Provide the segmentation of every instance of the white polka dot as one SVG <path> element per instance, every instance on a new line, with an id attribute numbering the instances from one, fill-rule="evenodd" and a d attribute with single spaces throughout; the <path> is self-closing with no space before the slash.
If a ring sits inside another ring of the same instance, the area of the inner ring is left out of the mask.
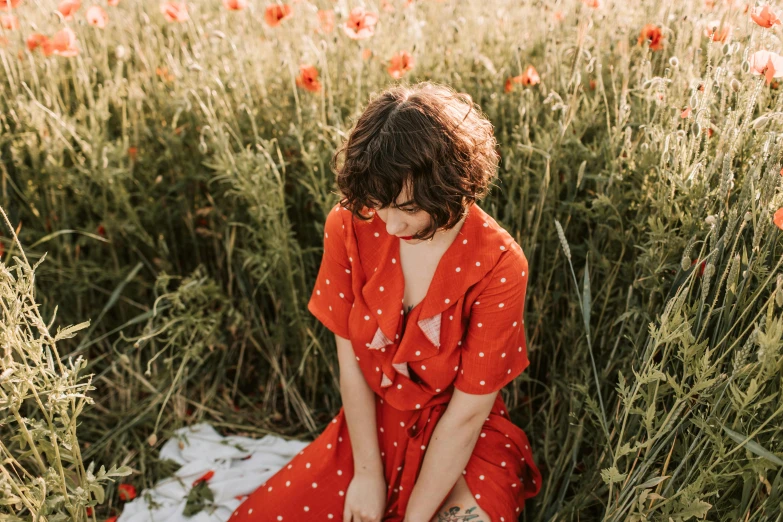
<path id="1" fill-rule="evenodd" d="M 248 508 L 248 514 L 252 514 L 253 510 L 251 507 L 249 510 Z"/>
<path id="2" fill-rule="evenodd" d="M 483 326 L 483 325 L 482 323 L 478 323 L 477 325 L 479 328 Z"/>
<path id="3" fill-rule="evenodd" d="M 422 365 L 421 368 L 422 370 L 426 370 L 426 366 L 424 365 Z"/>
<path id="4" fill-rule="evenodd" d="M 340 298 L 344 298 L 344 293 L 340 292 L 339 295 Z"/>
<path id="5" fill-rule="evenodd" d="M 380 314 L 378 315 L 382 314 L 382 310 L 378 309 L 377 312 L 377 314 Z"/>
<path id="6" fill-rule="evenodd" d="M 486 433 L 482 432 L 481 435 L 482 439 L 484 437 L 486 437 Z"/>
<path id="7" fill-rule="evenodd" d="M 289 487 L 291 483 L 290 481 L 286 481 L 286 487 Z"/>
<path id="8" fill-rule="evenodd" d="M 380 234 L 377 232 L 375 232 L 374 235 L 375 237 L 379 237 Z"/>
<path id="9" fill-rule="evenodd" d="M 484 227 L 488 227 L 490 225 L 485 221 L 483 224 Z"/>
<path id="10" fill-rule="evenodd" d="M 329 514 L 326 516 L 330 519 L 334 518 L 333 517 L 333 514 Z"/>
<path id="11" fill-rule="evenodd" d="M 506 356 L 505 352 L 501 354 L 501 357 L 504 358 Z"/>
<path id="12" fill-rule="evenodd" d="M 416 404 L 415 407 L 417 409 L 418 409 L 422 406 L 420 404 Z"/>
<path id="13" fill-rule="evenodd" d="M 476 266 L 480 266 L 480 262 L 478 260 L 476 263 Z"/>
<path id="14" fill-rule="evenodd" d="M 352 262 L 352 257 L 349 256 L 349 261 Z"/>
<path id="15" fill-rule="evenodd" d="M 312 485 L 313 488 L 317 488 L 317 483 L 313 482 Z"/>
<path id="16" fill-rule="evenodd" d="M 484 353 L 483 352 L 479 352 L 479 356 L 482 357 L 484 357 Z"/>
<path id="17" fill-rule="evenodd" d="M 525 445 L 525 449 L 529 449 L 528 445 Z"/>
<path id="18" fill-rule="evenodd" d="M 525 271 L 522 271 L 521 274 L 523 276 L 525 276 Z"/>
<path id="19" fill-rule="evenodd" d="M 270 486 L 268 489 L 268 491 L 270 491 L 271 492 L 273 488 L 273 487 Z"/>
<path id="20" fill-rule="evenodd" d="M 480 380 L 480 385 L 483 385 L 481 386 L 485 385 L 485 381 L 483 379 L 481 382 Z"/>
<path id="21" fill-rule="evenodd" d="M 399 389 L 403 388 L 402 387 L 402 384 L 398 384 L 397 387 Z"/>
<path id="22" fill-rule="evenodd" d="M 283 519 L 283 517 L 281 516 L 277 516 L 277 520 L 280 521 L 284 520 Z"/>
<path id="23" fill-rule="evenodd" d="M 325 237 L 328 238 L 328 233 L 325 232 Z"/>
<path id="24" fill-rule="evenodd" d="M 330 280 L 328 279 L 326 279 L 326 283 L 327 285 L 330 284 Z"/>
<path id="25" fill-rule="evenodd" d="M 344 494 L 344 491 L 339 491 L 339 495 L 342 496 L 344 496 L 345 492 Z"/>
<path id="26" fill-rule="evenodd" d="M 396 258 L 392 258 L 392 263 L 395 264 L 396 264 Z"/>
<path id="27" fill-rule="evenodd" d="M 445 303 L 448 304 L 450 303 L 450 299 L 446 298 L 448 299 L 445 299 Z"/>
<path id="28" fill-rule="evenodd" d="M 370 316 L 369 315 L 365 315 L 364 318 L 365 320 L 369 320 L 370 318 Z"/>
<path id="29" fill-rule="evenodd" d="M 337 473 L 340 477 L 342 474 L 342 470 L 337 470 Z"/>
<path id="30" fill-rule="evenodd" d="M 394 440 L 393 444 L 396 448 L 397 446 L 397 442 L 395 441 Z"/>
<path id="31" fill-rule="evenodd" d="M 463 470 L 462 473 L 464 476 L 466 474 L 466 470 Z"/>
<path id="32" fill-rule="evenodd" d="M 454 371 L 457 371 L 458 370 L 458 366 L 455 366 L 454 369 Z"/>
<path id="33" fill-rule="evenodd" d="M 384 432 L 384 428 L 382 427 L 380 427 L 380 432 L 384 433 L 382 432 Z"/>
<path id="34" fill-rule="evenodd" d="M 480 475 L 479 478 L 480 480 L 484 480 L 485 476 L 484 478 L 484 475 Z"/>
<path id="35" fill-rule="evenodd" d="M 505 246 L 501 245 L 500 248 L 501 251 L 504 251 L 505 250 Z"/>
<path id="36" fill-rule="evenodd" d="M 320 295 L 320 290 L 318 290 L 316 291 L 317 295 Z"/>
<path id="37" fill-rule="evenodd" d="M 511 371 L 509 368 L 507 373 L 510 374 L 511 372 Z"/>
<path id="38" fill-rule="evenodd" d="M 514 327 L 516 327 L 517 326 L 517 322 L 516 321 L 511 325 Z"/>
<path id="39" fill-rule="evenodd" d="M 480 499 L 480 494 L 476 494 L 475 497 L 476 499 Z"/>
<path id="40" fill-rule="evenodd" d="M 308 461 L 306 464 L 306 468 L 308 468 L 308 470 L 311 466 L 311 465 Z"/>
<path id="41" fill-rule="evenodd" d="M 331 311 L 333 310 L 331 304 L 329 307 L 330 312 Z"/>
<path id="42" fill-rule="evenodd" d="M 501 466 L 504 467 L 506 466 L 506 462 L 504 460 L 502 463 L 501 461 Z"/>
<path id="43" fill-rule="evenodd" d="M 480 304 L 480 303 L 481 302 L 477 301 L 473 304 L 477 305 Z"/>
<path id="44" fill-rule="evenodd" d="M 522 346 L 519 346 L 518 349 L 519 352 L 523 351 L 522 350 Z"/>
<path id="45" fill-rule="evenodd" d="M 379 289 L 381 292 L 384 291 L 384 287 L 382 285 Z"/>
<path id="46" fill-rule="evenodd" d="M 351 273 L 350 269 L 345 269 L 346 273 Z"/>
<path id="47" fill-rule="evenodd" d="M 442 389 L 438 388 L 435 390 L 437 394 L 438 393 L 441 391 L 441 390 Z"/>
<path id="48" fill-rule="evenodd" d="M 504 303 L 499 303 L 499 308 L 503 308 L 504 307 Z"/>
<path id="49" fill-rule="evenodd" d="M 501 278 L 501 283 L 505 283 L 506 282 L 506 278 Z"/>
<path id="50" fill-rule="evenodd" d="M 356 355 L 356 360 L 358 361 L 361 359 L 357 356 Z"/>
<path id="51" fill-rule="evenodd" d="M 376 371 L 380 371 L 378 366 L 377 368 L 376 366 Z"/>
<path id="52" fill-rule="evenodd" d="M 463 242 L 463 244 L 466 244 L 468 240 L 466 239 L 464 239 Z"/>
<path id="53" fill-rule="evenodd" d="M 460 272 L 461 270 L 461 268 L 460 267 L 456 267 L 456 272 Z"/>
<path id="54" fill-rule="evenodd" d="M 289 464 L 288 467 L 288 469 L 291 469 L 292 467 L 293 466 Z"/>
<path id="55" fill-rule="evenodd" d="M 309 511 L 310 508 L 308 506 L 304 506 L 304 510 L 305 512 Z"/>

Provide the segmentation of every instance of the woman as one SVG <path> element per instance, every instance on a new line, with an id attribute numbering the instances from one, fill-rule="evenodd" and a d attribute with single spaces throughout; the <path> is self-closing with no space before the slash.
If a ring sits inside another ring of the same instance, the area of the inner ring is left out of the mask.
<path id="1" fill-rule="evenodd" d="M 516 521 L 526 499 L 538 494 L 542 482 L 526 434 L 510 421 L 500 390 L 528 366 L 523 313 L 528 274 L 526 257 L 514 239 L 474 202 L 487 194 L 498 163 L 491 123 L 480 114 L 469 97 L 442 86 L 424 83 L 408 87 L 394 87 L 373 98 L 332 162 L 343 198 L 329 213 L 325 221 L 324 254 L 308 308 L 335 336 L 340 368 L 340 388 L 344 406 L 317 439 L 252 494 L 236 510 L 229 522 L 331 520 L 346 522 L 394 521 L 415 522 L 470 520 L 474 522 Z M 337 169 L 336 158 L 345 152 L 344 164 Z"/>

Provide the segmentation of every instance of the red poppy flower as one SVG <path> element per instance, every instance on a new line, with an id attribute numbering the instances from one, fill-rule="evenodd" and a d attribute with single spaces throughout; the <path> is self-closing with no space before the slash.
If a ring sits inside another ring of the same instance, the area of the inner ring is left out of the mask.
<path id="1" fill-rule="evenodd" d="M 368 60 L 372 55 L 373 54 L 371 50 L 366 48 L 362 50 L 362 54 L 361 55 L 363 60 Z"/>
<path id="2" fill-rule="evenodd" d="M 287 4 L 269 4 L 265 10 L 265 20 L 268 25 L 272 27 L 276 27 L 285 19 L 291 16 L 292 12 L 292 8 Z"/>
<path id="3" fill-rule="evenodd" d="M 0 25 L 3 29 L 8 30 L 15 30 L 19 28 L 19 23 L 18 19 L 15 15 L 11 14 L 4 14 L 0 16 Z"/>
<path id="4" fill-rule="evenodd" d="M 714 42 L 725 42 L 730 39 L 732 32 L 732 28 L 728 25 L 724 25 L 721 27 L 721 20 L 715 20 L 707 23 L 704 32 L 705 36 Z"/>
<path id="5" fill-rule="evenodd" d="M 317 79 L 319 74 L 318 70 L 314 66 L 307 64 L 309 65 L 300 65 L 300 73 L 296 79 L 296 85 L 312 92 L 317 92 L 321 90 L 321 82 Z"/>
<path id="6" fill-rule="evenodd" d="M 188 20 L 189 16 L 187 6 L 184 2 L 167 1 L 161 4 L 160 8 L 165 17 L 168 22 L 184 22 Z"/>
<path id="7" fill-rule="evenodd" d="M 653 24 L 646 24 L 641 31 L 641 33 L 638 39 L 638 45 L 641 45 L 648 40 L 650 49 L 654 51 L 662 49 L 663 36 L 660 27 Z"/>
<path id="8" fill-rule="evenodd" d="M 50 43 L 53 53 L 61 56 L 70 57 L 76 56 L 78 52 L 76 36 L 73 30 L 67 27 L 57 32 L 50 41 L 43 44 L 45 52 L 47 43 Z"/>
<path id="9" fill-rule="evenodd" d="M 773 217 L 773 221 L 776 226 L 782 230 L 783 230 L 783 207 L 780 207 L 775 213 Z"/>
<path id="10" fill-rule="evenodd" d="M 702 276 L 703 275 L 706 264 L 706 261 L 702 261 L 700 267 L 699 271 L 698 276 Z M 691 266 L 695 265 L 698 261 L 698 259 L 694 259 L 691 264 Z"/>
<path id="11" fill-rule="evenodd" d="M 57 9 L 63 16 L 66 20 L 70 20 L 76 12 L 80 8 L 81 4 L 80 0 L 62 0 L 58 5 Z"/>
<path id="12" fill-rule="evenodd" d="M 764 75 L 766 79 L 766 83 L 769 84 L 773 78 L 783 76 L 783 57 L 776 53 L 764 50 L 760 50 L 751 55 L 749 59 L 751 73 L 755 75 Z"/>
<path id="13" fill-rule="evenodd" d="M 591 8 L 597 9 L 602 7 L 602 0 L 582 0 L 582 3 Z"/>
<path id="14" fill-rule="evenodd" d="M 135 162 L 137 157 L 137 153 L 138 151 L 137 147 L 132 146 L 128 148 L 128 154 L 132 162 Z"/>
<path id="15" fill-rule="evenodd" d="M 20 4 L 21 0 L 0 0 L 0 10 L 8 10 L 16 8 L 16 7 Z"/>
<path id="16" fill-rule="evenodd" d="M 317 14 L 320 23 L 320 27 L 316 29 L 316 32 L 326 33 L 330 33 L 333 31 L 335 23 L 335 14 L 334 10 L 330 9 L 331 10 L 318 10 Z"/>
<path id="17" fill-rule="evenodd" d="M 120 483 L 118 487 L 120 499 L 126 501 L 134 499 L 137 496 L 136 489 L 133 485 L 124 483 Z"/>
<path id="18" fill-rule="evenodd" d="M 532 65 L 528 65 L 528 66 L 524 73 L 518 77 L 520 82 L 524 85 L 528 86 L 535 85 L 540 83 L 540 77 L 536 70 Z"/>
<path id="19" fill-rule="evenodd" d="M 107 4 L 110 6 L 115 6 L 119 5 L 120 0 L 107 0 Z"/>
<path id="20" fill-rule="evenodd" d="M 108 518 L 103 522 L 116 522 L 118 517 L 117 516 L 113 516 Z"/>
<path id="21" fill-rule="evenodd" d="M 226 9 L 233 10 L 237 10 L 235 11 L 241 10 L 247 7 L 247 0 L 223 0 L 223 4 Z"/>
<path id="22" fill-rule="evenodd" d="M 766 28 L 770 28 L 774 25 L 780 25 L 781 21 L 775 12 L 771 9 L 769 5 L 755 7 L 751 13 L 752 20 L 760 26 Z"/>
<path id="23" fill-rule="evenodd" d="M 106 25 L 108 21 L 108 16 L 104 10 L 100 6 L 94 5 L 87 10 L 86 14 L 86 18 L 89 24 L 96 27 L 103 29 Z"/>
<path id="24" fill-rule="evenodd" d="M 682 119 L 686 119 L 686 118 L 690 117 L 692 111 L 691 107 L 686 107 L 681 111 L 680 116 Z"/>
<path id="25" fill-rule="evenodd" d="M 405 73 L 413 68 L 415 61 L 413 57 L 406 51 L 401 51 L 393 55 L 390 60 L 390 64 L 386 69 L 393 78 L 398 79 L 402 77 Z"/>
<path id="26" fill-rule="evenodd" d="M 204 482 L 208 482 L 214 475 L 214 470 L 210 470 L 197 479 L 192 483 L 192 487 L 196 487 L 199 483 Z"/>
<path id="27" fill-rule="evenodd" d="M 378 14 L 368 12 L 362 7 L 355 7 L 350 13 L 348 19 L 342 27 L 347 36 L 356 40 L 369 38 L 374 35 L 375 26 L 378 21 Z"/>

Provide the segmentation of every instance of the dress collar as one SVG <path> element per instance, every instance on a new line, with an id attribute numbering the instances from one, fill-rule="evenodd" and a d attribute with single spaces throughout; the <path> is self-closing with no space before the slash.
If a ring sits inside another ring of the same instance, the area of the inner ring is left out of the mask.
<path id="1" fill-rule="evenodd" d="M 437 350 L 440 346 L 441 313 L 461 302 L 469 288 L 484 278 L 494 267 L 503 252 L 511 248 L 515 242 L 508 232 L 498 225 L 496 221 L 474 202 L 458 234 L 439 261 L 424 299 L 418 304 L 417 325 Z M 394 342 L 403 316 L 404 275 L 401 267 L 399 254 L 400 239 L 387 233 L 382 219 L 374 219 L 364 222 L 357 220 L 355 227 L 367 236 L 363 246 L 377 244 L 377 248 L 369 248 L 362 260 L 368 278 L 361 291 L 362 295 L 378 324 L 378 328 L 370 348 L 379 348 Z M 413 324 L 408 324 L 407 329 L 413 328 Z"/>

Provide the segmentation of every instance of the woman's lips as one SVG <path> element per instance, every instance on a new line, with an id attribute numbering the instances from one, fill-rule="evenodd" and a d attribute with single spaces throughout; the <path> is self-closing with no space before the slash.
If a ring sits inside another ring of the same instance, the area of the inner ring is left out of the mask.
<path id="1" fill-rule="evenodd" d="M 401 239 L 408 240 L 412 239 L 413 236 L 399 236 Z"/>

